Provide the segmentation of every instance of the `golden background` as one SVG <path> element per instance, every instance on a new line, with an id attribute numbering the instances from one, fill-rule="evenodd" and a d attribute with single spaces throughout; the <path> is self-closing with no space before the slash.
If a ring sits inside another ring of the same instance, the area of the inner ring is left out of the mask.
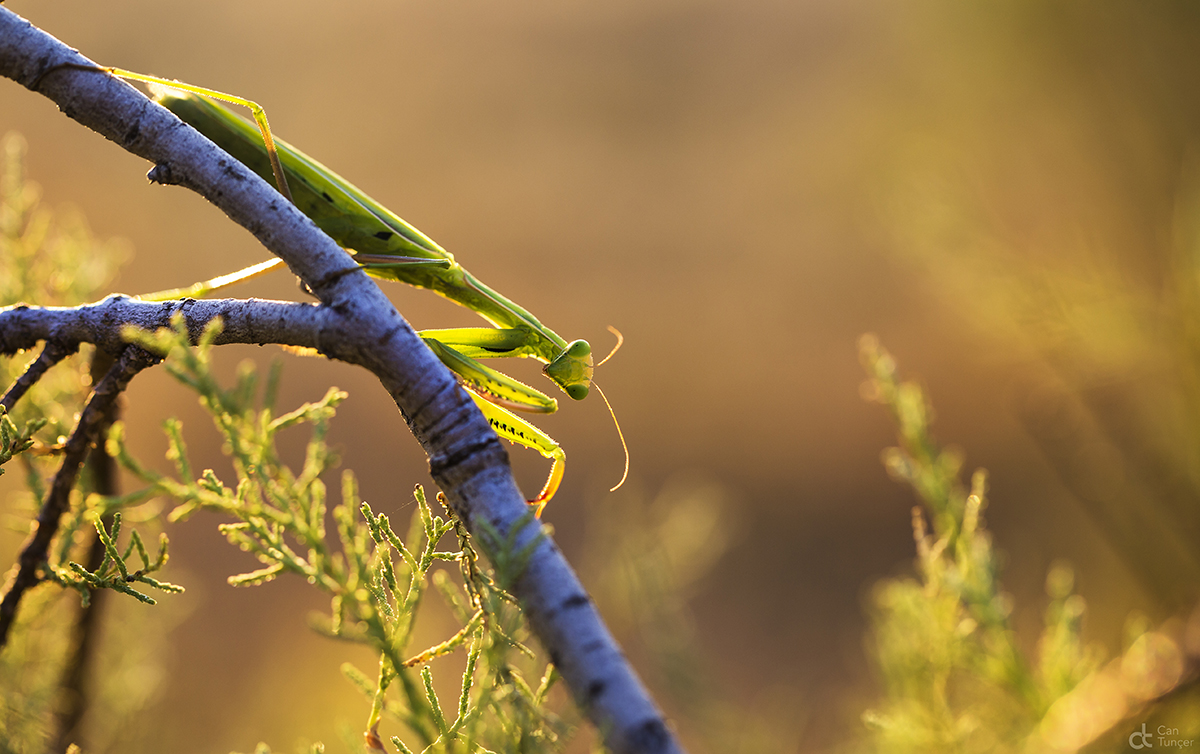
<path id="1" fill-rule="evenodd" d="M 870 330 L 928 390 L 937 410 L 936 436 L 963 447 L 968 468 L 987 467 L 994 485 L 987 520 L 1008 563 L 1003 580 L 1016 599 L 1016 625 L 1030 645 L 1041 621 L 1045 572 L 1056 558 L 1073 562 L 1090 609 L 1087 634 L 1116 652 L 1125 615 L 1136 608 L 1161 621 L 1179 607 L 1175 585 L 1149 585 L 1093 517 L 1037 429 L 1056 396 L 1116 395 L 1109 403 L 1081 402 L 1107 428 L 1105 406 L 1132 416 L 1127 458 L 1156 441 L 1185 481 L 1195 478 L 1185 430 L 1195 425 L 1181 366 L 1195 361 L 1165 334 L 1177 281 L 1195 278 L 1188 232 L 1200 121 L 1200 10 L 1184 3 L 940 3 L 725 1 L 346 0 L 339 2 L 228 0 L 194 3 L 7 0 L 6 5 L 98 62 L 235 92 L 263 103 L 278 134 L 347 177 L 454 253 L 467 267 L 567 338 L 585 338 L 606 353 L 609 323 L 625 333 L 625 348 L 596 375 L 619 415 L 633 459 L 630 483 L 610 496 L 623 456 L 602 402 L 572 403 L 541 423 L 568 451 L 566 482 L 545 516 L 587 583 L 604 555 L 587 550 L 598 514 L 645 507 L 664 489 L 697 484 L 725 499 L 727 551 L 688 591 L 714 694 L 774 714 L 794 730 L 799 751 L 829 750 L 861 735 L 860 713 L 879 694 L 863 644 L 871 584 L 912 568 L 911 492 L 889 480 L 878 458 L 894 435 L 885 411 L 860 399 L 856 338 Z M 337 745 L 339 721 L 359 726 L 368 708 L 337 671 L 346 647 L 312 635 L 302 616 L 322 601 L 292 579 L 235 591 L 223 579 L 251 565 L 217 534 L 212 516 L 173 526 L 170 579 L 189 588 L 175 617 L 158 702 L 142 719 L 145 746 L 167 752 L 249 751 L 261 739 L 284 751 L 303 738 Z M 113 289 L 133 293 L 184 285 L 266 258 L 252 238 L 190 192 L 146 184 L 148 165 L 63 117 L 47 99 L 0 81 L 0 132 L 19 130 L 29 142 L 28 170 L 51 206 L 77 205 L 98 236 L 127 238 L 135 253 Z M 364 373 L 344 365 L 288 358 L 280 407 L 319 398 L 330 383 L 349 391 L 332 437 L 376 510 L 402 511 L 414 483 L 427 479 L 425 460 L 385 393 Z M 158 372 L 135 381 L 125 412 L 142 459 L 162 459 L 161 418 L 181 415 L 199 467 L 227 468 L 196 400 Z M 389 285 L 388 293 L 415 327 L 475 326 L 479 318 L 426 292 Z M 527 491 L 540 485 L 548 465 L 531 451 L 512 450 L 518 480 Z M 294 282 L 281 273 L 234 294 L 299 298 Z M 245 356 L 265 363 L 275 354 L 245 347 L 224 357 L 228 375 Z M 512 371 L 539 381 L 533 364 Z M 622 633 L 638 661 L 637 637 Z"/>

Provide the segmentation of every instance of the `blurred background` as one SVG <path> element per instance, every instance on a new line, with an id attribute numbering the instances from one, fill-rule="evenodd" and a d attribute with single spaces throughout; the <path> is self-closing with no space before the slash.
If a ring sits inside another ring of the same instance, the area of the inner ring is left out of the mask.
<path id="1" fill-rule="evenodd" d="M 604 607 L 616 542 L 646 542 L 667 517 L 694 534 L 680 577 L 702 688 L 748 731 L 747 710 L 764 719 L 764 751 L 840 750 L 863 736 L 861 714 L 880 693 L 865 642 L 872 584 L 912 570 L 911 492 L 889 480 L 879 456 L 895 435 L 885 410 L 862 401 L 856 339 L 873 331 L 934 401 L 937 439 L 962 447 L 967 469 L 987 467 L 993 485 L 988 516 L 1020 635 L 1032 650 L 1045 606 L 1044 578 L 1054 561 L 1070 561 L 1089 608 L 1084 635 L 1117 653 L 1131 612 L 1156 623 L 1186 612 L 1196 596 L 1198 566 L 1200 229 L 1200 7 L 1176 2 L 818 2 L 667 0 L 651 3 L 214 0 L 199 4 L 10 0 L 5 5 L 98 62 L 246 95 L 264 104 L 277 133 L 348 178 L 453 252 L 470 270 L 569 339 L 585 338 L 606 353 L 609 323 L 625 333 L 625 348 L 596 374 L 619 416 L 632 456 L 630 483 L 609 495 L 622 470 L 621 446 L 601 401 L 574 402 L 540 423 L 569 453 L 565 484 L 544 517 Z M 159 667 L 149 663 L 139 684 L 160 683 L 134 737 L 146 748 L 179 752 L 250 750 L 259 739 L 289 751 L 298 740 L 338 740 L 338 725 L 360 726 L 367 707 L 337 671 L 346 649 L 309 632 L 302 615 L 322 602 L 298 582 L 234 591 L 223 579 L 250 566 L 217 532 L 213 516 L 172 526 L 171 580 L 188 587 L 187 607 L 174 608 Z M 113 289 L 131 294 L 189 284 L 266 258 L 252 237 L 188 191 L 147 184 L 145 163 L 63 117 L 47 99 L 0 81 L 0 132 L 21 131 L 29 142 L 28 169 L 50 206 L 75 205 L 100 237 L 125 239 L 133 254 Z M 320 398 L 331 383 L 349 391 L 332 438 L 374 508 L 403 515 L 414 483 L 428 480 L 426 461 L 384 392 L 367 374 L 344 365 L 287 357 L 281 408 Z M 197 466 L 228 470 L 209 422 L 190 395 L 158 372 L 135 381 L 126 410 L 134 451 L 165 466 L 161 419 L 181 416 Z M 417 327 L 477 326 L 476 316 L 423 291 L 388 285 L 399 310 Z M 610 601 L 614 627 L 669 711 L 686 715 L 631 613 Z M 536 490 L 548 467 L 533 451 L 511 451 L 520 484 Z M 281 273 L 235 294 L 300 299 L 293 281 Z M 222 353 L 229 376 L 244 357 L 265 364 L 278 354 L 244 347 Z M 723 749 L 680 717 L 685 739 L 699 751 Z M 532 363 L 511 370 L 539 381 Z"/>

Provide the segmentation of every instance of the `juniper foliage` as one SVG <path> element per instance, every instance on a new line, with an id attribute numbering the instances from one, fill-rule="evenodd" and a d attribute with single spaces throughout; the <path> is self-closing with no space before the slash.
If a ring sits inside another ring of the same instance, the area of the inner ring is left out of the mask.
<path id="1" fill-rule="evenodd" d="M 368 751 L 387 750 L 377 731 L 385 717 L 403 724 L 406 738 L 390 737 L 396 751 L 457 752 L 532 752 L 560 750 L 574 729 L 547 701 L 559 675 L 524 643 L 527 635 L 517 604 L 506 588 L 523 568 L 530 545 L 520 551 L 484 526 L 492 567 L 484 567 L 468 531 L 447 507 L 436 515 L 419 485 L 414 492 L 416 511 L 403 538 L 395 530 L 389 517 L 361 499 L 354 474 L 347 470 L 341 476 L 340 502 L 330 507 L 323 478 L 337 463 L 326 441 L 330 423 L 346 394 L 332 387 L 322 399 L 277 416 L 274 407 L 280 371 L 274 368 L 261 391 L 256 370 L 244 364 L 233 387 L 223 388 L 212 374 L 212 346 L 221 324 L 211 325 L 193 349 L 181 319 L 174 330 L 126 333 L 131 341 L 166 356 L 165 367 L 173 377 L 197 392 L 223 439 L 237 478 L 227 486 L 211 468 L 194 475 L 179 421 L 172 419 L 164 424 L 176 475 L 156 473 L 129 454 L 121 424 L 114 425 L 108 440 L 109 452 L 148 486 L 109 503 L 117 508 L 163 494 L 178 501 L 167 517 L 177 522 L 202 509 L 233 519 L 219 528 L 230 543 L 254 555 L 262 567 L 228 577 L 232 586 L 261 586 L 285 573 L 299 575 L 330 597 L 330 611 L 313 627 L 330 637 L 367 644 L 381 657 L 374 677 L 348 664 L 342 667 L 345 676 L 371 700 L 364 736 Z M 412 650 L 416 619 L 431 586 L 462 626 L 438 645 Z M 458 696 L 447 710 L 435 692 L 430 662 L 461 649 L 468 657 Z M 303 425 L 311 429 L 302 468 L 295 472 L 281 459 L 276 440 L 282 430 Z"/>
<path id="2" fill-rule="evenodd" d="M 1062 562 L 1051 568 L 1045 581 L 1048 601 L 1035 653 L 1025 653 L 1013 625 L 1013 599 L 1002 589 L 1000 561 L 983 517 L 988 502 L 986 471 L 975 471 L 969 489 L 960 482 L 961 454 L 938 446 L 931 435 L 932 409 L 919 384 L 899 381 L 895 362 L 872 335 L 859 342 L 862 361 L 870 378 L 864 392 L 891 412 L 899 432 L 899 445 L 883 452 L 884 463 L 892 477 L 912 487 L 922 505 L 913 508 L 913 529 L 917 552 L 916 577 L 883 580 L 875 586 L 871 647 L 884 684 L 884 699 L 862 717 L 873 733 L 872 749 L 891 754 L 934 751 L 982 752 L 1075 751 L 1090 745 L 1092 751 L 1127 751 L 1125 737 L 1138 721 L 1165 720 L 1183 739 L 1200 733 L 1195 696 L 1196 669 L 1189 665 L 1178 621 L 1152 630 L 1147 621 L 1132 622 L 1128 645 L 1119 656 L 1106 663 L 1103 648 L 1084 641 L 1085 600 L 1074 592 L 1074 571 Z"/>

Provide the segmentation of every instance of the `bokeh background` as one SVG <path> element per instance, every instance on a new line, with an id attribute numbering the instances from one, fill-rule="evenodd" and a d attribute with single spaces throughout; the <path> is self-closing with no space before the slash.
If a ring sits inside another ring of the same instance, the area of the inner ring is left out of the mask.
<path id="1" fill-rule="evenodd" d="M 968 468 L 987 467 L 993 484 L 987 519 L 1007 563 L 1003 578 L 1030 649 L 1041 621 L 1047 568 L 1069 560 L 1089 606 L 1086 635 L 1115 653 L 1132 611 L 1156 622 L 1184 613 L 1195 596 L 1197 471 L 1197 211 L 1200 199 L 1200 8 L 1183 2 L 812 2 L 684 0 L 645 2 L 215 0 L 199 3 L 7 0 L 7 6 L 99 62 L 243 94 L 263 102 L 278 133 L 353 181 L 451 250 L 479 277 L 530 309 L 567 339 L 584 337 L 606 352 L 609 323 L 625 333 L 625 348 L 596 375 L 616 407 L 633 458 L 630 483 L 609 495 L 622 467 L 620 444 L 600 400 L 569 405 L 542 424 L 569 452 L 566 482 L 545 517 L 602 602 L 614 540 L 643 537 L 670 500 L 695 500 L 712 523 L 687 570 L 688 623 L 707 692 L 750 730 L 739 710 L 760 715 L 783 751 L 838 750 L 862 737 L 861 713 L 880 694 L 865 642 L 872 584 L 912 569 L 911 492 L 890 481 L 878 459 L 894 434 L 884 410 L 861 400 L 857 337 L 873 331 L 934 400 L 938 438 L 962 447 Z M 174 752 L 250 750 L 259 739 L 286 750 L 301 740 L 338 741 L 338 724 L 359 726 L 367 708 L 337 671 L 346 648 L 312 635 L 302 616 L 321 601 L 286 579 L 250 591 L 227 588 L 224 578 L 249 566 L 204 516 L 172 528 L 172 576 L 189 589 L 187 607 L 173 608 L 160 670 L 144 666 L 156 702 L 136 721 L 138 746 Z M 250 236 L 189 192 L 147 184 L 145 163 L 64 118 L 45 98 L 0 81 L 0 131 L 20 130 L 29 142 L 28 166 L 49 204 L 78 206 L 98 236 L 125 238 L 134 254 L 113 289 L 133 293 L 188 284 L 266 257 Z M 319 398 L 330 383 L 349 391 L 332 437 L 375 508 L 403 513 L 413 484 L 427 479 L 426 462 L 384 392 L 365 374 L 343 365 L 288 357 L 281 407 Z M 135 382 L 126 409 L 135 451 L 161 459 L 161 418 L 182 416 L 198 465 L 227 468 L 207 421 L 191 396 L 157 373 Z M 417 328 L 477 325 L 474 314 L 397 284 L 388 293 Z M 614 607 L 616 628 L 669 708 L 674 704 L 629 615 Z M 532 451 L 512 450 L 519 481 L 528 490 L 540 486 L 547 464 Z M 295 283 L 282 275 L 246 286 L 240 295 L 298 298 Z M 276 355 L 248 347 L 222 355 L 229 374 L 243 357 L 265 363 Z M 683 722 L 685 739 L 704 751 L 703 736 Z M 533 364 L 513 371 L 538 380 Z"/>

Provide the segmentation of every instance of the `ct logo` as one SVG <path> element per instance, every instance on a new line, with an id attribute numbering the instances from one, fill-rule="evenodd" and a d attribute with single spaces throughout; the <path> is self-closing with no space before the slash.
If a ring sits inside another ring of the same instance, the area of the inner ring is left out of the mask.
<path id="1" fill-rule="evenodd" d="M 1131 748 L 1138 750 L 1145 748 L 1154 748 L 1151 737 L 1146 730 L 1146 724 L 1142 723 L 1140 731 L 1135 731 L 1129 735 L 1128 742 Z M 1136 744 L 1135 739 L 1140 739 Z"/>

